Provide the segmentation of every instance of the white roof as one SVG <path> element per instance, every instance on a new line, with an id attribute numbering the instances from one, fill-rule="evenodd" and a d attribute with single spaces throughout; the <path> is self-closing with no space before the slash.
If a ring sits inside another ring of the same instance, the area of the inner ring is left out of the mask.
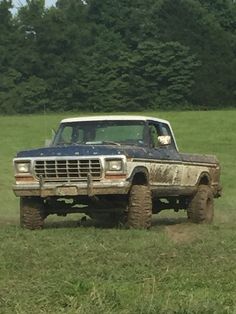
<path id="1" fill-rule="evenodd" d="M 145 121 L 149 120 L 166 123 L 167 124 L 169 125 L 169 122 L 166 120 L 156 118 L 152 117 L 141 116 L 135 115 L 105 115 L 101 116 L 95 116 L 79 117 L 67 118 L 62 120 L 61 123 L 77 122 L 94 121 L 100 121 L 119 120 L 124 120 L 122 121 L 128 120 L 141 121 L 139 120 Z"/>

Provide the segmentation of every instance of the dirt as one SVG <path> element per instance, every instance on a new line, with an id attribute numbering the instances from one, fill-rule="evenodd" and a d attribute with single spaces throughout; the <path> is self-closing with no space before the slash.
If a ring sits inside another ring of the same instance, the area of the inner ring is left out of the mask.
<path id="1" fill-rule="evenodd" d="M 7 225 L 14 225 L 19 224 L 18 219 L 10 218 L 2 218 L 1 216 L 0 221 L 0 226 Z"/>
<path id="2" fill-rule="evenodd" d="M 180 225 L 175 225 L 167 226 L 165 227 L 165 231 L 167 235 L 173 242 L 178 244 L 185 243 L 190 243 L 197 239 L 198 237 L 198 235 L 194 229 L 192 224 L 185 224 L 187 225 L 182 224 Z"/>

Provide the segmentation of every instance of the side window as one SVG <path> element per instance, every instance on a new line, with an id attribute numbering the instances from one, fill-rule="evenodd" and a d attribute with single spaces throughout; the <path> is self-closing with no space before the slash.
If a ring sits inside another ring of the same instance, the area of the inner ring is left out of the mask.
<path id="1" fill-rule="evenodd" d="M 158 141 L 158 137 L 160 134 L 160 129 L 158 124 L 154 123 L 150 123 L 148 129 L 149 127 L 149 132 L 150 146 L 153 148 L 155 148 L 159 146 Z"/>
<path id="2" fill-rule="evenodd" d="M 167 125 L 163 123 L 161 123 L 160 126 L 160 132 L 161 134 L 160 135 L 166 136 L 167 135 L 171 135 L 169 129 Z"/>
<path id="3" fill-rule="evenodd" d="M 160 147 L 160 144 L 158 140 L 158 136 L 171 136 L 171 143 L 173 143 L 173 139 L 170 131 L 169 126 L 164 123 L 152 122 L 150 122 L 149 125 L 149 137 L 150 147 L 155 148 L 156 148 Z"/>

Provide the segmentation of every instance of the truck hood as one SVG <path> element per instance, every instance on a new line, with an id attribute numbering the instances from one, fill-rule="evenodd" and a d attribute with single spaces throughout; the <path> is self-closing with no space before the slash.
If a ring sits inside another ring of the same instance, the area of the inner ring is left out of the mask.
<path id="1" fill-rule="evenodd" d="M 106 156 L 119 155 L 124 155 L 128 157 L 143 157 L 147 155 L 147 151 L 144 147 L 132 146 L 126 146 L 104 145 L 71 145 L 73 146 L 57 147 L 51 147 L 41 148 L 23 151 L 18 152 L 16 158 L 26 158 L 33 157 L 31 158 L 44 157 L 49 157 L 68 156 L 72 157 L 73 156 L 101 156 L 108 155 Z"/>

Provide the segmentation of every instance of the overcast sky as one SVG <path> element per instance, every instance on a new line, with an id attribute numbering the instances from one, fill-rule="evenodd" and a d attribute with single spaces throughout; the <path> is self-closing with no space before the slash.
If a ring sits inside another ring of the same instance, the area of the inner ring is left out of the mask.
<path id="1" fill-rule="evenodd" d="M 26 0 L 13 0 L 13 3 L 14 7 L 19 8 L 21 6 L 26 4 Z M 46 6 L 50 6 L 55 4 L 56 2 L 56 0 L 45 0 L 45 2 Z"/>

